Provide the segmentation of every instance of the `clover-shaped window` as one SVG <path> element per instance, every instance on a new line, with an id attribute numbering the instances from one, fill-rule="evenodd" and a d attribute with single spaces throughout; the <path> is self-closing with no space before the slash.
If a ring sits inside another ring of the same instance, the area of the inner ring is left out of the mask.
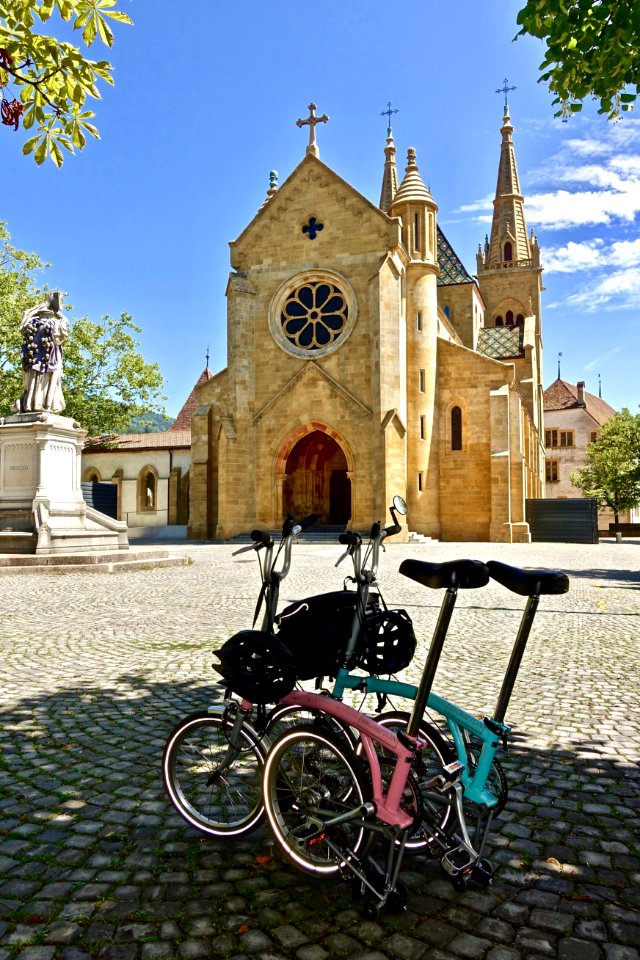
<path id="1" fill-rule="evenodd" d="M 300 349 L 313 351 L 328 347 L 337 339 L 344 330 L 348 321 L 348 306 L 344 296 L 338 287 L 326 281 L 306 282 L 292 291 L 282 305 L 281 316 L 282 331 L 289 342 Z"/>

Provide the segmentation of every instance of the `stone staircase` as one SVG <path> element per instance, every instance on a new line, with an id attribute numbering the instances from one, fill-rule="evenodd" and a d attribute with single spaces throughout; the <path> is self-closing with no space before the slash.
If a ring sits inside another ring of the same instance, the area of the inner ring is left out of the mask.
<path id="1" fill-rule="evenodd" d="M 46 574 L 71 572 L 108 573 L 161 567 L 186 565 L 191 562 L 189 557 L 164 550 L 149 549 L 145 550 L 110 551 L 102 553 L 85 553 L 42 555 L 24 554 L 0 555 L 0 576 L 17 574 L 25 572 Z"/>

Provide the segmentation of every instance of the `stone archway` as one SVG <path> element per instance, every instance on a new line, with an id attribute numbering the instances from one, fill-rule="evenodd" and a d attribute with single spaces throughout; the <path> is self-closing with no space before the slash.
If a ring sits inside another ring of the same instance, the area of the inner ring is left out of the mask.
<path id="1" fill-rule="evenodd" d="M 281 450 L 277 472 L 282 482 L 282 500 L 283 512 L 299 519 L 312 513 L 316 515 L 320 524 L 347 525 L 352 513 L 350 464 L 348 454 L 334 431 L 330 432 L 320 424 L 309 424 L 302 435 L 298 431 Z"/>

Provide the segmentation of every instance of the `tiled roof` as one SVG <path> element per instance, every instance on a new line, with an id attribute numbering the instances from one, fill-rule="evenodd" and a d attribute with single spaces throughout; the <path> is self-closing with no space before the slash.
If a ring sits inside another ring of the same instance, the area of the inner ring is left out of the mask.
<path id="1" fill-rule="evenodd" d="M 468 273 L 439 226 L 438 225 L 437 230 L 438 264 L 440 271 L 440 275 L 437 280 L 438 285 L 442 285 L 473 282 L 473 278 Z"/>
<path id="2" fill-rule="evenodd" d="M 172 430 L 164 432 L 116 435 L 92 438 L 87 441 L 84 450 L 89 451 L 105 450 L 116 448 L 120 450 L 163 449 L 188 448 L 191 446 L 191 430 Z"/>
<path id="3" fill-rule="evenodd" d="M 211 379 L 213 375 L 207 366 L 201 374 L 191 392 L 170 428 L 170 432 L 187 430 L 190 431 L 191 427 L 191 418 L 193 413 L 198 405 L 196 398 L 197 387 Z"/>
<path id="4" fill-rule="evenodd" d="M 477 345 L 477 351 L 487 357 L 494 359 L 513 359 L 523 356 L 523 328 L 519 326 L 504 326 L 502 327 L 485 327 L 480 330 Z"/>
<path id="5" fill-rule="evenodd" d="M 577 386 L 557 378 L 543 393 L 544 411 L 564 410 L 579 407 Z M 586 409 L 596 422 L 601 425 L 617 412 L 603 399 L 592 394 L 585 390 L 584 394 Z"/>

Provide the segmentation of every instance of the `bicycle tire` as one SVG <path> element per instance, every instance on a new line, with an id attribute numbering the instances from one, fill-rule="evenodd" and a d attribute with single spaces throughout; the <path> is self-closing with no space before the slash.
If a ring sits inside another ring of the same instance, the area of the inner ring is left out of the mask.
<path id="1" fill-rule="evenodd" d="M 192 713 L 177 724 L 164 745 L 162 768 L 164 785 L 170 800 L 184 820 L 201 832 L 215 837 L 235 837 L 247 834 L 257 828 L 264 816 L 261 789 L 265 752 L 258 736 L 247 723 L 240 728 L 241 747 L 234 756 L 229 741 L 231 726 L 220 715 L 204 712 Z"/>
<path id="2" fill-rule="evenodd" d="M 426 791 L 422 792 L 422 815 L 421 822 L 412 832 L 405 846 L 406 851 L 412 853 L 426 852 L 435 856 L 441 855 L 446 847 L 446 840 L 455 830 L 456 818 L 452 801 L 452 790 L 446 791 L 442 794 L 442 801 L 439 803 L 433 791 Z M 435 727 L 423 720 L 420 726 L 419 736 L 428 745 L 416 756 L 415 773 L 419 784 L 425 784 L 438 774 L 443 767 L 457 758 L 451 746 Z M 400 711 L 378 715 L 375 720 L 386 728 L 405 730 L 411 714 Z M 383 751 L 383 758 L 387 756 L 378 744 L 377 749 Z"/>
<path id="3" fill-rule="evenodd" d="M 338 873 L 352 857 L 362 855 L 368 848 L 373 834 L 357 819 L 341 825 L 331 831 L 330 839 L 339 849 L 339 855 L 328 845 L 322 829 L 323 822 L 341 812 L 361 806 L 372 798 L 371 784 L 362 762 L 344 739 L 318 726 L 309 725 L 292 728 L 281 735 L 267 755 L 263 781 L 263 793 L 266 815 L 277 843 L 287 860 L 300 869 L 310 874 L 326 876 Z"/>
<path id="4" fill-rule="evenodd" d="M 351 748 L 355 750 L 358 742 L 357 732 L 352 727 L 329 714 L 296 705 L 278 705 L 269 714 L 267 726 L 264 735 L 266 750 L 287 730 L 303 725 L 314 724 L 323 728 L 334 734 L 339 738 L 343 738 Z"/>

